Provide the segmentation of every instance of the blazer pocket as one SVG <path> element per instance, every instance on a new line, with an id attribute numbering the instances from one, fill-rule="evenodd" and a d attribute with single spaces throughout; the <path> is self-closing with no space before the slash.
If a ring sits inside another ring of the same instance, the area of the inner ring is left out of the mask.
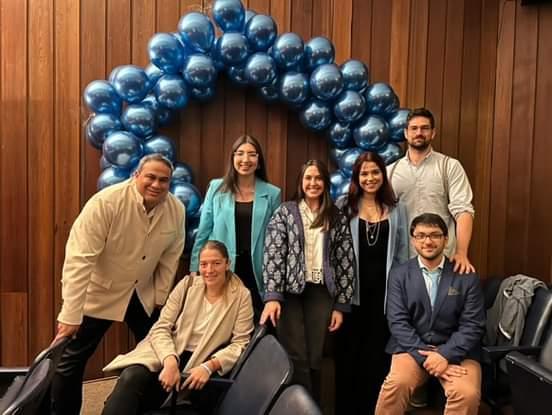
<path id="1" fill-rule="evenodd" d="M 92 274 L 91 279 L 91 281 L 97 284 L 105 289 L 110 289 L 112 285 L 113 281 L 108 279 L 103 278 L 95 274 Z"/>

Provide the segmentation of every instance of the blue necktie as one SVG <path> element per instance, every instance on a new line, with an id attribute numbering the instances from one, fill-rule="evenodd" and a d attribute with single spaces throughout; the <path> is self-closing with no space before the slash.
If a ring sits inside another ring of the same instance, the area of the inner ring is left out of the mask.
<path id="1" fill-rule="evenodd" d="M 434 271 L 427 271 L 427 274 L 432 282 L 432 284 L 430 290 L 430 300 L 432 309 L 434 305 L 437 297 L 438 287 L 438 280 L 440 273 L 439 269 Z"/>

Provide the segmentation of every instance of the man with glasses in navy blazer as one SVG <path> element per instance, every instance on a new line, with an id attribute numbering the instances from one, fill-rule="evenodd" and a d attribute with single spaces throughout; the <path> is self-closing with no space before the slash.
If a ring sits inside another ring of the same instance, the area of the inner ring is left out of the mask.
<path id="1" fill-rule="evenodd" d="M 443 253 L 448 240 L 448 229 L 443 219 L 438 214 L 424 213 L 413 220 L 410 229 L 412 240 L 418 255 L 390 272 L 386 313 L 392 337 L 385 350 L 392 355 L 391 369 L 382 386 L 376 408 L 376 414 L 403 414 L 406 410 L 413 391 L 433 376 L 438 378 L 445 392 L 447 400 L 444 414 L 477 414 L 480 401 L 481 369 L 479 362 L 480 343 L 485 327 L 484 301 L 477 274 L 460 274 L 453 271 L 453 265 Z"/>

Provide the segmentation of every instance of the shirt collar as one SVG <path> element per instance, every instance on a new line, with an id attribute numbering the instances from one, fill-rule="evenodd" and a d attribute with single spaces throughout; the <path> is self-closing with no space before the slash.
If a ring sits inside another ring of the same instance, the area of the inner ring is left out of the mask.
<path id="1" fill-rule="evenodd" d="M 432 147 L 430 147 L 430 151 L 425 155 L 420 164 L 431 157 L 434 151 Z M 409 149 L 407 149 L 406 154 L 406 158 L 408 162 L 408 163 L 413 164 L 411 161 L 410 156 Z"/>
<path id="2" fill-rule="evenodd" d="M 148 212 L 147 211 L 144 204 L 144 199 L 140 192 L 139 192 L 137 188 L 136 183 L 132 177 L 130 185 L 136 201 L 140 206 L 143 210 L 146 215 L 151 218 L 157 210 L 158 206 L 159 206 L 165 202 L 165 200 L 164 200 L 153 208 Z"/>
<path id="3" fill-rule="evenodd" d="M 429 272 L 431 272 L 427 267 L 422 261 L 420 255 L 418 255 L 417 258 L 419 267 L 421 270 L 425 270 Z M 445 258 L 444 254 L 439 264 L 433 271 L 440 270 L 438 271 L 442 271 L 444 267 Z"/>

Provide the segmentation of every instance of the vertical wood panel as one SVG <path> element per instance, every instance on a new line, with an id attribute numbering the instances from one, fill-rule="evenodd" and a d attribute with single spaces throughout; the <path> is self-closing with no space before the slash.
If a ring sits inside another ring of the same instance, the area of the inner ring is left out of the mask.
<path id="1" fill-rule="evenodd" d="M 352 35 L 351 31 L 353 19 L 353 0 L 333 0 L 333 7 L 333 18 L 330 22 L 333 20 L 331 37 L 336 47 L 336 63 L 340 64 L 351 58 L 352 48 L 352 44 L 351 39 Z M 326 37 L 330 34 L 326 27 L 327 23 L 322 26 L 323 31 L 322 32 Z M 325 10 L 330 10 L 329 6 L 325 6 Z M 314 31 L 314 36 L 316 36 L 318 32 Z"/>
<path id="2" fill-rule="evenodd" d="M 389 29 L 391 26 L 391 10 L 392 3 L 389 1 L 373 1 L 371 35 L 372 42 L 371 45 L 371 66 L 372 82 L 388 82 L 389 78 L 391 35 Z"/>
<path id="3" fill-rule="evenodd" d="M 403 105 L 408 102 L 407 87 L 409 60 L 409 55 L 410 13 L 411 0 L 393 0 L 392 5 L 391 38 L 390 65 L 390 83 Z"/>
<path id="4" fill-rule="evenodd" d="M 366 64 L 372 74 L 371 67 L 372 31 L 372 6 L 373 0 L 353 0 L 352 21 L 352 57 L 356 59 L 360 60 Z M 374 79 L 371 75 L 370 79 Z"/>
<path id="5" fill-rule="evenodd" d="M 411 108 L 416 108 L 424 106 L 425 100 L 427 59 L 428 37 L 429 5 L 429 0 L 413 0 L 412 4 L 410 31 L 410 38 L 408 64 L 408 69 L 407 92 L 406 101 L 402 104 Z"/>
<path id="6" fill-rule="evenodd" d="M 107 22 L 106 37 L 107 41 L 106 56 L 106 74 L 108 75 L 116 66 L 130 64 L 131 62 L 131 28 L 132 24 L 131 13 L 131 5 L 130 0 L 107 0 Z"/>
<path id="7" fill-rule="evenodd" d="M 27 294 L 22 292 L 10 293 L 0 292 L 0 316 L 2 320 L 2 326 L 3 334 L 0 338 L 0 362 L 6 366 L 21 366 L 28 365 L 30 361 L 27 356 L 28 320 L 27 305 L 28 299 Z"/>
<path id="8" fill-rule="evenodd" d="M 131 3 L 132 29 L 131 39 L 132 49 L 132 63 L 136 65 L 144 67 L 148 64 L 149 60 L 147 49 L 147 44 L 152 35 L 155 33 L 156 11 L 156 1 L 152 0 L 133 0 Z"/>

